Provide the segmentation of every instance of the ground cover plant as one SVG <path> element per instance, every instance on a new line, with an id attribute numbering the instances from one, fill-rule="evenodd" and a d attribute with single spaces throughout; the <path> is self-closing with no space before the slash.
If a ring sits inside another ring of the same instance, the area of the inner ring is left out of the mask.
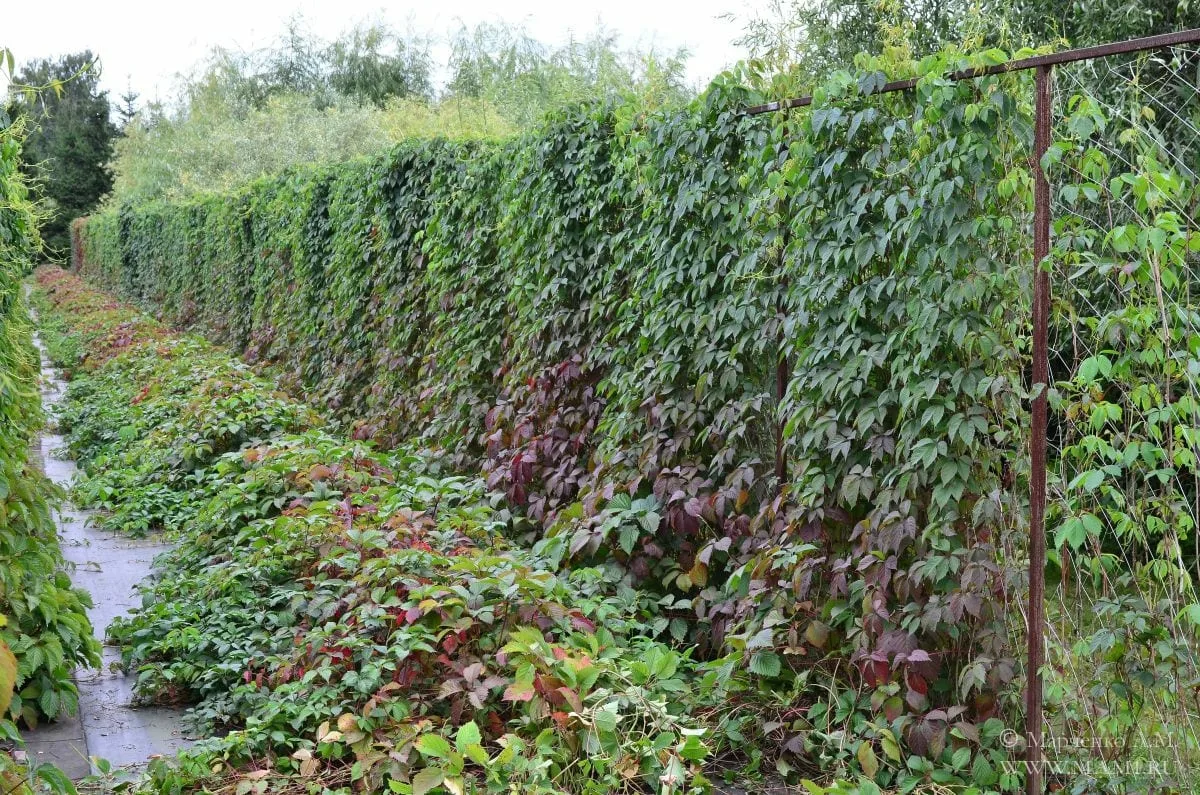
<path id="1" fill-rule="evenodd" d="M 223 454 L 256 440 L 319 426 L 319 417 L 310 409 L 280 394 L 245 366 L 197 337 L 176 337 L 150 318 L 130 315 L 128 308 L 85 288 L 72 278 L 52 279 L 61 272 L 52 271 L 42 282 L 46 289 L 44 334 L 51 359 L 71 372 L 90 374 L 71 383 L 68 406 L 58 419 L 67 435 L 67 449 L 84 470 L 72 489 L 77 505 L 103 510 L 102 526 L 136 535 L 182 526 L 197 508 L 200 497 L 215 488 L 201 476 Z M 69 302 L 78 319 L 68 331 L 52 307 Z M 121 366 L 103 366 L 119 357 Z"/>
<path id="2" fill-rule="evenodd" d="M 689 713 L 708 701 L 694 691 L 697 662 L 648 636 L 643 598 L 596 568 L 557 573 L 544 556 L 515 546 L 501 533 L 509 515 L 491 504 L 482 479 L 441 473 L 438 461 L 410 452 L 379 453 L 368 443 L 329 434 L 305 405 L 276 393 L 227 353 L 193 337 L 176 335 L 128 307 L 114 304 L 59 269 L 39 271 L 45 332 L 53 350 L 74 352 L 63 428 L 84 472 L 75 497 L 108 513 L 102 522 L 131 532 L 167 528 L 178 531 L 178 546 L 158 563 L 162 577 L 145 587 L 147 605 L 110 629 L 147 700 L 190 703 L 197 732 L 227 735 L 152 771 L 154 786 L 236 788 L 245 781 L 285 790 L 308 785 L 390 787 L 397 792 L 459 791 L 597 792 L 640 791 L 645 785 L 680 793 L 704 786 L 700 764 L 710 753 L 705 725 Z M 230 396 L 237 398 L 237 417 L 210 421 Z M 719 687 L 713 673 L 707 689 L 714 700 Z"/>
<path id="3" fill-rule="evenodd" d="M 475 623 L 527 599 L 551 656 L 616 661 L 601 691 L 646 689 L 621 661 L 670 659 L 639 708 L 676 723 L 654 751 L 594 755 L 589 732 L 603 733 L 586 699 L 558 701 L 538 689 L 539 675 L 581 693 L 529 634 L 456 636 L 450 644 L 482 662 L 447 698 L 471 692 L 494 671 L 486 651 L 521 660 L 499 697 L 588 725 L 571 759 L 537 740 L 550 725 L 503 705 L 495 726 L 480 705 L 425 707 L 422 673 L 393 672 L 409 719 L 429 718 L 443 738 L 430 755 L 446 763 L 420 780 L 454 790 L 476 729 L 488 743 L 512 733 L 523 744 L 470 786 L 610 787 L 634 757 L 641 787 L 699 786 L 726 762 L 742 776 L 771 769 L 791 779 L 845 779 L 833 791 L 1018 790 L 1021 655 L 1027 522 L 1030 77 L 1018 73 L 951 83 L 947 70 L 1006 60 L 1008 54 L 946 52 L 916 64 L 888 55 L 831 76 L 805 110 L 748 118 L 744 104 L 794 91 L 794 79 L 726 74 L 688 107 L 652 111 L 629 105 L 575 107 L 523 136 L 495 144 L 411 143 L 351 166 L 299 168 L 224 195 L 120 207 L 78 224 L 80 272 L 172 322 L 189 325 L 261 366 L 324 414 L 322 428 L 291 438 L 266 383 L 240 369 L 256 430 L 155 459 L 209 422 L 191 397 L 190 360 L 220 354 L 184 337 L 120 354 L 72 387 L 78 449 L 118 525 L 142 509 L 198 542 L 198 559 L 174 558 L 197 579 L 154 586 L 161 599 L 121 631 L 149 694 L 202 699 L 197 719 L 246 729 L 222 746 L 237 766 L 262 753 L 261 779 L 289 769 L 268 748 L 328 764 L 321 736 L 300 747 L 287 735 L 312 669 L 269 621 L 245 633 L 237 611 L 263 597 L 285 627 L 334 579 L 355 611 L 367 567 L 393 582 L 411 568 L 437 589 L 489 582 L 475 555 L 552 577 L 549 592 L 518 588 L 493 604 L 486 588 L 451 620 Z M 1054 731 L 1089 742 L 1053 748 L 1059 762 L 1136 760 L 1150 741 L 1195 758 L 1196 623 L 1194 352 L 1192 181 L 1145 110 L 1125 119 L 1084 92 L 1067 96 L 1057 142 L 1045 162 L 1074 214 L 1060 223 L 1052 266 L 1065 285 L 1055 304 L 1054 454 L 1050 514 L 1056 547 L 1047 710 Z M 393 749 L 415 730 L 335 723 L 347 691 L 337 687 L 320 702 L 329 731 Z M 389 610 L 373 592 L 366 613 L 317 653 L 360 666 L 365 632 Z M 391 498 L 410 513 L 447 500 L 425 542 L 430 559 L 409 560 L 411 520 L 389 528 Z M 1146 781 L 1075 767 L 1054 781 L 1077 792 L 1128 790 Z M 402 660 L 426 660 L 391 630 L 371 641 Z M 920 77 L 913 93 L 877 95 L 897 72 Z M 1186 788 L 1188 764 L 1158 774 L 1153 786 Z M 267 669 L 221 666 L 250 649 L 270 660 Z M 395 786 L 419 786 L 402 746 Z M 291 534 L 311 520 L 303 538 L 333 545 L 317 558 Z M 72 277 L 47 270 L 42 284 L 83 290 Z M 556 610 L 538 613 L 539 598 L 581 609 L 578 616 Z M 335 473 L 352 473 L 360 491 L 350 500 Z M 351 536 L 361 526 L 384 535 L 368 544 Z M 610 659 L 590 640 L 614 633 Z M 701 685 L 676 696 L 676 674 Z M 317 611 L 302 634 L 319 634 Z"/>

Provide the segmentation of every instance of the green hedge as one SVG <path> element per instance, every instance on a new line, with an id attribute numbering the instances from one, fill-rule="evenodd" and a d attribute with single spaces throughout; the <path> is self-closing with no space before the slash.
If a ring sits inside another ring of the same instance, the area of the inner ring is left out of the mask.
<path id="1" fill-rule="evenodd" d="M 761 682 L 761 727 L 796 732 L 786 745 L 870 771 L 880 764 L 871 745 L 841 746 L 842 732 L 869 739 L 897 764 L 932 757 L 965 774 L 971 756 L 948 737 L 969 741 L 994 716 L 1019 716 L 1019 656 L 1027 502 L 1030 234 L 1030 76 L 1021 73 L 953 83 L 939 77 L 965 61 L 945 54 L 922 62 L 914 92 L 879 96 L 882 72 L 838 73 L 818 88 L 810 108 L 751 119 L 740 108 L 760 98 L 727 75 L 687 108 L 649 113 L 630 107 L 576 109 L 524 137 L 494 146 L 412 143 L 365 162 L 268 178 L 236 192 L 179 205 L 123 207 L 82 225 L 82 269 L 91 277 L 278 368 L 295 389 L 346 418 L 359 436 L 438 448 L 464 468 L 481 467 L 556 561 L 608 563 L 664 598 L 659 630 L 695 640 L 699 656 L 729 652 Z M 1191 226 L 1197 187 L 1146 113 L 1130 121 L 1083 93 L 1067 98 L 1046 165 L 1057 188 L 1051 452 L 1048 521 L 1055 547 L 1075 555 L 1077 588 L 1048 604 L 1053 619 L 1073 628 L 1051 644 L 1046 671 L 1049 724 L 1071 737 L 1081 724 L 1098 737 L 1177 731 L 1154 704 L 1173 705 L 1200 668 L 1196 650 L 1196 462 L 1194 269 L 1200 238 Z M 969 767 L 976 784 L 1010 788 L 981 753 Z M 1150 630 L 1171 615 L 1169 646 Z M 1126 694 L 1119 709 L 1100 705 L 1107 692 Z M 1091 625 L 1092 616 L 1120 617 L 1122 627 Z"/>
<path id="2" fill-rule="evenodd" d="M 1016 101 L 990 104 L 991 118 L 963 121 L 971 90 L 943 88 L 916 101 L 868 98 L 851 82 L 825 111 L 794 119 L 744 116 L 739 110 L 754 94 L 727 79 L 688 108 L 646 116 L 625 108 L 580 109 L 512 142 L 491 146 L 429 142 L 407 144 L 375 159 L 265 179 L 237 192 L 176 205 L 128 206 L 88 219 L 81 232 L 83 272 L 183 325 L 195 325 L 254 360 L 278 364 L 289 386 L 358 425 L 361 434 L 391 443 L 416 438 L 488 467 L 498 485 L 542 520 L 583 495 L 673 476 L 690 495 L 729 487 L 733 497 L 751 485 L 755 504 L 772 492 L 776 447 L 786 446 L 793 476 L 824 445 L 812 428 L 860 424 L 848 441 L 895 432 L 896 412 L 875 399 L 899 400 L 878 378 L 898 378 L 901 366 L 943 361 L 951 368 L 978 352 L 967 348 L 1006 288 L 983 281 L 1012 259 L 1012 215 L 1024 212 L 1020 196 L 1001 201 L 987 188 L 1007 175 L 1014 138 L 981 135 L 1019 114 Z M 793 359 L 791 388 L 803 409 L 777 442 L 776 370 L 781 354 Z M 954 406 L 935 394 L 902 409 L 920 419 L 926 403 L 941 406 L 940 419 L 922 438 L 946 437 Z M 848 389 L 878 411 L 856 421 L 831 389 Z M 888 339 L 887 332 L 915 321 L 933 332 Z M 978 136 L 977 149 L 947 147 L 957 133 Z M 917 111 L 925 131 L 889 121 Z M 920 317 L 926 298 L 942 312 Z M 942 339 L 951 319 L 958 339 Z M 676 531 L 696 524 L 681 516 Z"/>
<path id="3" fill-rule="evenodd" d="M 829 654 L 848 658 L 870 685 L 894 682 L 889 709 L 922 715 L 935 706 L 962 705 L 981 721 L 995 714 L 1017 671 L 1002 605 L 1010 584 L 1000 548 L 1019 512 L 1021 336 L 1025 321 L 1028 264 L 1025 77 L 1005 76 L 952 85 L 937 78 L 951 61 L 932 59 L 916 94 L 875 96 L 881 73 L 840 74 L 823 87 L 810 111 L 751 118 L 740 107 L 759 98 L 727 75 L 687 108 L 646 114 L 629 107 L 584 108 L 551 120 L 535 133 L 495 146 L 409 143 L 374 159 L 265 179 L 233 193 L 175 205 L 126 206 L 89 219 L 82 229 L 82 271 L 91 278 L 278 369 L 291 387 L 353 422 L 359 435 L 389 442 L 416 439 L 484 472 L 523 511 L 559 558 L 606 560 L 679 597 L 663 618 L 701 639 L 701 653 L 742 649 L 752 670 L 785 689 L 815 660 Z M 781 358 L 788 370 L 782 404 L 776 394 Z M 777 453 L 785 459 L 785 482 L 774 478 Z"/>
<path id="4" fill-rule="evenodd" d="M 278 363 L 289 386 L 362 425 L 362 434 L 392 442 L 415 437 L 478 460 L 491 449 L 524 447 L 528 437 L 561 425 L 572 444 L 547 439 L 533 476 L 505 471 L 505 484 L 550 507 L 572 501 L 581 481 L 617 480 L 683 463 L 722 474 L 773 459 L 771 396 L 780 335 L 782 291 L 766 273 L 764 240 L 745 231 L 753 223 L 754 197 L 738 183 L 758 157 L 771 121 L 746 119 L 733 111 L 745 92 L 714 89 L 703 103 L 637 128 L 612 109 L 587 110 L 553 122 L 535 135 L 492 147 L 434 142 L 402 146 L 382 157 L 335 168 L 303 170 L 257 183 L 239 192 L 180 205 L 127 207 L 91 218 L 83 229 L 83 272 L 121 293 L 159 308 L 174 322 L 197 325 L 254 360 Z M 569 392 L 586 406 L 582 416 L 550 416 L 552 407 L 534 405 L 555 390 Z M 569 457 L 561 482 L 543 482 Z M 603 447 L 595 474 L 587 454 Z"/>

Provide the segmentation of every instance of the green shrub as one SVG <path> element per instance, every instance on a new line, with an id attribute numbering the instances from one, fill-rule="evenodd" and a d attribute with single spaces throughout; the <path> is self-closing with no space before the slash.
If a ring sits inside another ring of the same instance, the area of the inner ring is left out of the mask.
<path id="1" fill-rule="evenodd" d="M 16 690 L 0 712 L 0 739 L 16 737 L 11 719 L 20 719 L 29 725 L 75 712 L 78 694 L 70 673 L 76 665 L 99 664 L 99 650 L 85 611 L 91 605 L 87 594 L 72 587 L 64 565 L 51 508 L 61 495 L 29 460 L 31 443 L 43 422 L 38 384 L 39 365 L 21 283 L 39 249 L 37 219 L 18 168 L 22 125 L 8 122 L 0 111 L 0 650 L 15 657 L 15 671 L 0 671 L 0 686 Z M 8 770 L 0 770 L 0 782 L 8 782 Z"/>

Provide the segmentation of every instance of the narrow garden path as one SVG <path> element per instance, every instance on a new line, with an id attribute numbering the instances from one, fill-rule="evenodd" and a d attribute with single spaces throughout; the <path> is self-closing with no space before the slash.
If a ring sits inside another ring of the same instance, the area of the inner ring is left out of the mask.
<path id="1" fill-rule="evenodd" d="M 105 645 L 104 650 L 101 670 L 77 669 L 75 675 L 81 700 L 77 716 L 24 733 L 30 763 L 53 763 L 75 780 L 92 773 L 89 757 L 107 759 L 115 769 L 142 766 L 152 754 L 170 755 L 189 743 L 180 730 L 181 711 L 158 707 L 132 707 L 134 676 L 127 676 L 112 667 L 121 657 L 118 649 Z M 150 574 L 152 560 L 166 546 L 153 539 L 135 540 L 87 526 L 88 511 L 80 511 L 65 503 L 58 517 L 59 533 L 64 555 L 75 567 L 71 580 L 91 594 L 95 606 L 88 611 L 96 637 L 103 642 L 108 625 L 135 605 L 138 596 L 133 588 Z M 67 487 L 77 471 L 73 462 L 56 458 L 53 452 L 65 444 L 61 435 L 48 433 L 41 438 L 41 463 L 50 480 Z M 50 413 L 61 399 L 65 385 L 51 367 L 38 340 L 42 359 L 43 403 Z"/>

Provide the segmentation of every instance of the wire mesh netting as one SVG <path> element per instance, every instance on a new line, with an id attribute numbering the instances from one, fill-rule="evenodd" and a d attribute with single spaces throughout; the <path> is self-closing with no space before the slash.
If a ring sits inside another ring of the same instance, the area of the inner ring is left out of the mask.
<path id="1" fill-rule="evenodd" d="M 1051 309 L 1049 323 L 1048 529 L 1051 567 L 1047 589 L 1046 730 L 1044 740 L 1049 780 L 1074 791 L 1195 791 L 1199 776 L 1200 676 L 1194 639 L 1200 615 L 1195 586 L 1200 557 L 1200 466 L 1200 229 L 1196 219 L 1200 166 L 1200 49 L 1182 46 L 1134 56 L 1119 56 L 1059 66 L 1054 71 L 1054 141 L 1044 161 L 1052 187 Z"/>

